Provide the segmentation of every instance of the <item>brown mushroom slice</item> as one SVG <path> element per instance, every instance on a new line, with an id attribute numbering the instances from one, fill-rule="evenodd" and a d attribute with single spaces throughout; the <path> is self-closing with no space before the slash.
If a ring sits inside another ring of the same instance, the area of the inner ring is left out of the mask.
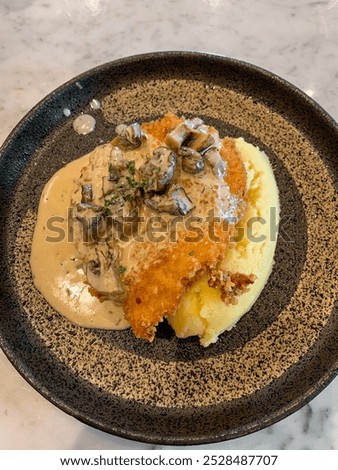
<path id="1" fill-rule="evenodd" d="M 146 136 L 143 132 L 139 123 L 135 122 L 129 125 L 121 124 L 116 127 L 115 131 L 118 135 L 117 143 L 121 146 L 125 148 L 130 148 L 134 149 L 140 147 L 144 140 L 145 140 Z"/>
<path id="2" fill-rule="evenodd" d="M 110 164 L 113 166 L 121 169 L 126 167 L 127 160 L 125 159 L 122 151 L 119 147 L 115 146 L 113 146 L 110 153 Z"/>
<path id="3" fill-rule="evenodd" d="M 117 264 L 118 264 L 119 254 L 112 256 L 111 250 L 107 250 L 104 254 L 103 249 L 97 249 L 96 252 L 97 258 L 89 261 L 84 267 L 88 283 L 89 283 L 91 287 L 100 293 L 109 297 L 116 303 L 120 305 L 124 299 L 124 291 L 120 277 Z"/>
<path id="4" fill-rule="evenodd" d="M 122 150 L 118 147 L 114 146 L 111 151 L 110 156 L 109 166 L 108 168 L 109 174 L 107 178 L 109 181 L 113 182 L 117 182 L 121 177 L 123 173 L 127 168 L 128 164 L 128 160 L 124 158 Z"/>
<path id="5" fill-rule="evenodd" d="M 93 200 L 93 188 L 91 183 L 87 183 L 89 184 L 83 184 L 81 188 L 81 203 L 91 203 Z"/>
<path id="6" fill-rule="evenodd" d="M 192 129 L 192 128 L 187 125 L 186 122 L 184 122 L 180 124 L 166 135 L 165 142 L 169 147 L 177 153 L 180 148 L 189 135 Z"/>
<path id="7" fill-rule="evenodd" d="M 82 231 L 82 238 L 83 242 L 87 243 L 91 243 L 100 242 L 106 235 L 108 226 L 104 208 L 98 205 L 89 203 L 80 203 L 76 205 L 76 220 L 80 223 Z"/>
<path id="8" fill-rule="evenodd" d="M 202 155 L 197 151 L 188 147 L 182 146 L 179 151 L 178 155 L 182 160 L 182 169 L 186 172 L 191 174 L 195 174 L 199 173 L 203 171 L 205 167 L 204 159 Z"/>
<path id="9" fill-rule="evenodd" d="M 199 128 L 204 125 L 204 123 L 202 119 L 198 117 L 193 117 L 195 118 L 187 119 L 185 120 L 185 124 L 189 126 L 190 128 L 195 129 Z"/>
<path id="10" fill-rule="evenodd" d="M 199 152 L 203 154 L 205 152 L 216 143 L 214 138 L 211 134 L 201 131 L 198 129 L 193 129 L 190 133 L 186 140 L 185 139 L 184 145 Z"/>
<path id="11" fill-rule="evenodd" d="M 173 178 L 176 165 L 176 157 L 173 151 L 166 147 L 158 147 L 153 152 L 153 157 L 140 167 L 140 173 L 148 182 L 147 191 L 161 192 L 165 191 Z"/>
<path id="12" fill-rule="evenodd" d="M 220 154 L 219 150 L 215 147 L 211 147 L 204 155 L 205 159 L 210 165 L 213 169 L 215 175 L 221 180 L 223 180 L 227 172 L 227 164 L 223 159 Z"/>
<path id="13" fill-rule="evenodd" d="M 177 153 L 182 146 L 189 147 L 202 153 L 215 144 L 215 140 L 213 136 L 204 129 L 203 121 L 198 118 L 192 118 L 181 123 L 175 128 L 167 134 L 165 141 L 166 144 Z"/>
<path id="14" fill-rule="evenodd" d="M 193 203 L 182 187 L 178 185 L 175 185 L 169 190 L 167 194 L 161 195 L 157 195 L 144 201 L 147 206 L 152 209 L 158 212 L 166 212 L 172 215 L 185 215 L 189 213 L 194 207 Z"/>
<path id="15" fill-rule="evenodd" d="M 137 231 L 138 225 L 140 221 L 140 212 L 139 199 L 137 198 L 131 201 L 125 201 L 123 205 L 114 213 L 112 213 L 112 219 L 115 223 L 115 227 L 117 232 L 117 235 L 120 240 L 128 241 L 130 236 Z"/>

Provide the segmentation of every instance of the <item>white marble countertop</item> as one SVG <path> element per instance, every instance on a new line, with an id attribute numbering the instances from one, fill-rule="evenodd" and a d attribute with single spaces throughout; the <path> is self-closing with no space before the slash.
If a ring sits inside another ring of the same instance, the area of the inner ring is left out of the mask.
<path id="1" fill-rule="evenodd" d="M 146 52 L 165 50 L 194 50 L 217 53 L 247 61 L 276 73 L 291 82 L 310 95 L 334 117 L 338 116 L 337 84 L 338 0 L 286 0 L 282 2 L 274 0 L 124 0 L 1 0 L 0 5 L 0 66 L 1 76 L 0 99 L 0 144 L 24 114 L 49 92 L 70 78 L 99 64 L 125 56 Z M 1 352 L 0 357 L 0 449 L 149 449 L 155 447 L 114 437 L 84 425 L 53 406 L 24 381 Z M 204 447 L 218 449 L 338 449 L 338 381 L 336 380 L 307 405 L 286 419 L 266 429 L 242 438 Z"/>

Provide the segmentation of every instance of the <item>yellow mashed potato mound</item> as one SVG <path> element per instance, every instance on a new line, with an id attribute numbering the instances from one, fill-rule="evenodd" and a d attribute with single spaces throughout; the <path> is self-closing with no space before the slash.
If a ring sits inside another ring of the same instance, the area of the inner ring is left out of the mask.
<path id="1" fill-rule="evenodd" d="M 167 319 L 179 338 L 185 338 L 198 335 L 200 342 L 205 347 L 217 341 L 219 335 L 235 326 L 241 317 L 250 310 L 262 291 L 272 270 L 277 237 L 274 228 L 278 226 L 279 216 L 279 204 L 278 189 L 267 155 L 254 146 L 246 142 L 241 138 L 237 138 L 236 146 L 241 155 L 247 171 L 247 183 L 248 207 L 245 216 L 238 225 L 237 243 L 228 248 L 226 255 L 219 268 L 232 272 L 237 272 L 247 274 L 254 274 L 257 278 L 249 290 L 238 297 L 236 305 L 226 304 L 221 298 L 221 292 L 217 289 L 209 287 L 207 274 L 196 282 L 185 293 L 176 312 Z"/>

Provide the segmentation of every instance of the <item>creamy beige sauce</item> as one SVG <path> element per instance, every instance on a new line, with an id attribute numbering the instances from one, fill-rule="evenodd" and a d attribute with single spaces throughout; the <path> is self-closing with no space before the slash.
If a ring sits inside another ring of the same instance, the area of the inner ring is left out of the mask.
<path id="1" fill-rule="evenodd" d="M 126 321 L 121 307 L 117 307 L 111 300 L 102 302 L 90 293 L 89 286 L 86 282 L 86 277 L 76 256 L 76 250 L 75 243 L 70 240 L 71 236 L 68 218 L 68 211 L 76 182 L 83 167 L 89 165 L 89 156 L 87 155 L 70 163 L 56 172 L 46 185 L 41 196 L 37 221 L 34 234 L 30 261 L 35 285 L 53 308 L 74 323 L 87 327 L 114 329 L 126 329 L 129 325 Z"/>

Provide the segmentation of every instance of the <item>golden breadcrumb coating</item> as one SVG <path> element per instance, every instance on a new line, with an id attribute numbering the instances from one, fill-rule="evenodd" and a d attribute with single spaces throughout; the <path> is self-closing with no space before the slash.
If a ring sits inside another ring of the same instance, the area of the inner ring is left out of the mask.
<path id="1" fill-rule="evenodd" d="M 191 232 L 181 232 L 176 243 L 165 240 L 166 246 L 151 257 L 151 262 L 135 275 L 128 276 L 126 280 L 127 286 L 127 293 L 124 308 L 126 316 L 136 336 L 144 339 L 153 340 L 158 323 L 165 317 L 173 313 L 177 308 L 182 296 L 186 289 L 195 279 L 208 270 L 216 267 L 217 263 L 221 260 L 235 230 L 233 225 L 226 227 L 220 223 L 215 228 L 215 234 L 220 239 L 217 243 L 209 237 L 207 226 L 203 238 L 199 241 L 187 241 L 191 236 Z"/>
<path id="2" fill-rule="evenodd" d="M 172 242 L 168 240 L 161 242 L 161 249 L 154 249 L 142 268 L 126 276 L 124 281 L 126 285 L 126 299 L 124 305 L 125 315 L 134 333 L 137 337 L 153 341 L 156 330 L 156 326 L 166 317 L 175 312 L 186 289 L 195 280 L 207 272 L 216 268 L 218 262 L 222 260 L 236 230 L 234 225 L 223 222 L 214 223 L 213 231 L 216 237 L 210 237 L 210 227 L 205 226 L 202 239 L 198 241 L 191 241 L 191 232 L 181 231 L 177 237 L 177 242 Z M 233 194 L 241 197 L 245 197 L 246 181 L 246 172 L 239 154 L 232 139 L 224 139 L 220 154 L 227 163 L 227 172 L 225 179 Z M 167 133 L 178 125 L 183 119 L 171 114 L 161 119 L 141 124 L 144 130 L 159 140 L 163 141 Z"/>

